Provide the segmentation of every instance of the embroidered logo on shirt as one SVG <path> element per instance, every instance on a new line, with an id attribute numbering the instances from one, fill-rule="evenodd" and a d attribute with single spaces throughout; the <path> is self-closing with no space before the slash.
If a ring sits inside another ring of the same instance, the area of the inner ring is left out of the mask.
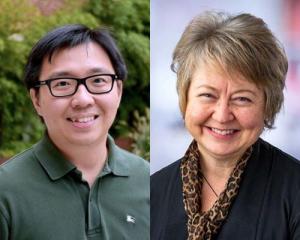
<path id="1" fill-rule="evenodd" d="M 126 219 L 126 220 L 128 223 L 132 223 L 135 224 L 135 220 L 137 220 L 132 216 L 127 214 Z"/>

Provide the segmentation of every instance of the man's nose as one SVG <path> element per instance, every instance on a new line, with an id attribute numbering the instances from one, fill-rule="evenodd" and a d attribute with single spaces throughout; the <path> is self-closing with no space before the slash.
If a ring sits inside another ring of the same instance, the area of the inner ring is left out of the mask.
<path id="1" fill-rule="evenodd" d="M 233 120 L 234 118 L 234 116 L 231 108 L 228 101 L 226 100 L 222 100 L 220 99 L 216 104 L 214 108 L 214 111 L 212 116 L 214 120 L 218 121 L 220 123 L 225 123 Z"/>
<path id="2" fill-rule="evenodd" d="M 81 107 L 83 108 L 93 104 L 94 102 L 94 98 L 92 94 L 88 92 L 88 91 L 84 84 L 80 84 L 76 92 L 72 97 L 72 107 L 76 108 L 77 107 Z"/>

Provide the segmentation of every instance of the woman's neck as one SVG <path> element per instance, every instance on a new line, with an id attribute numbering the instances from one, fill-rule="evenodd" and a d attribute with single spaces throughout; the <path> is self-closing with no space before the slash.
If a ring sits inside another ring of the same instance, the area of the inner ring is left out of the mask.
<path id="1" fill-rule="evenodd" d="M 203 176 L 202 194 L 201 192 L 202 197 L 201 204 L 201 211 L 204 212 L 208 211 L 213 205 L 220 195 L 225 189 L 229 178 L 235 166 L 237 161 L 227 161 L 223 159 L 218 159 L 201 156 L 200 164 L 202 173 L 204 177 Z"/>
<path id="2" fill-rule="evenodd" d="M 228 179 L 228 178 L 236 165 L 238 161 L 242 156 L 242 154 L 238 152 L 234 154 L 223 156 L 218 155 L 214 155 L 210 153 L 208 153 L 198 145 L 198 149 L 199 149 L 201 155 L 201 159 L 200 163 L 202 171 L 205 176 L 209 176 L 221 179 Z"/>

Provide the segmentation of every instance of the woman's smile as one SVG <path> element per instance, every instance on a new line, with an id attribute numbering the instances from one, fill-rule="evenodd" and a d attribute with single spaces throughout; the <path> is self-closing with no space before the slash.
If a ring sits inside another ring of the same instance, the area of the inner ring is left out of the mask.
<path id="1" fill-rule="evenodd" d="M 236 134 L 240 131 L 236 129 L 222 129 L 211 127 L 204 127 L 204 129 L 206 129 L 208 133 L 217 138 L 220 139 L 228 140 L 231 139 L 236 136 Z"/>

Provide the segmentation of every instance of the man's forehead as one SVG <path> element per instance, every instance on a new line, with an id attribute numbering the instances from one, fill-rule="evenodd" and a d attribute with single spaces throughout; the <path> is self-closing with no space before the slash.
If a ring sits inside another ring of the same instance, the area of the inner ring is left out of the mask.
<path id="1" fill-rule="evenodd" d="M 94 41 L 87 41 L 80 44 L 72 45 L 63 45 L 49 51 L 47 55 L 45 55 L 43 59 L 46 60 L 46 58 L 51 65 L 51 63 L 52 59 L 59 55 L 63 52 L 67 52 L 79 49 L 79 48 L 83 49 L 81 48 L 85 49 L 86 56 L 90 55 L 89 54 L 89 49 L 91 45 L 97 48 L 100 48 L 103 53 L 107 55 L 108 58 L 109 56 L 109 55 L 102 45 Z"/>
<path id="2" fill-rule="evenodd" d="M 73 47 L 69 47 L 61 48 L 53 52 L 51 56 L 47 55 L 43 60 L 41 72 L 42 78 L 53 78 L 66 76 L 79 77 L 83 77 L 87 75 L 94 74 L 109 73 L 114 74 L 114 68 L 108 54 L 106 52 L 100 45 L 92 42 L 86 44 L 81 44 Z"/>

